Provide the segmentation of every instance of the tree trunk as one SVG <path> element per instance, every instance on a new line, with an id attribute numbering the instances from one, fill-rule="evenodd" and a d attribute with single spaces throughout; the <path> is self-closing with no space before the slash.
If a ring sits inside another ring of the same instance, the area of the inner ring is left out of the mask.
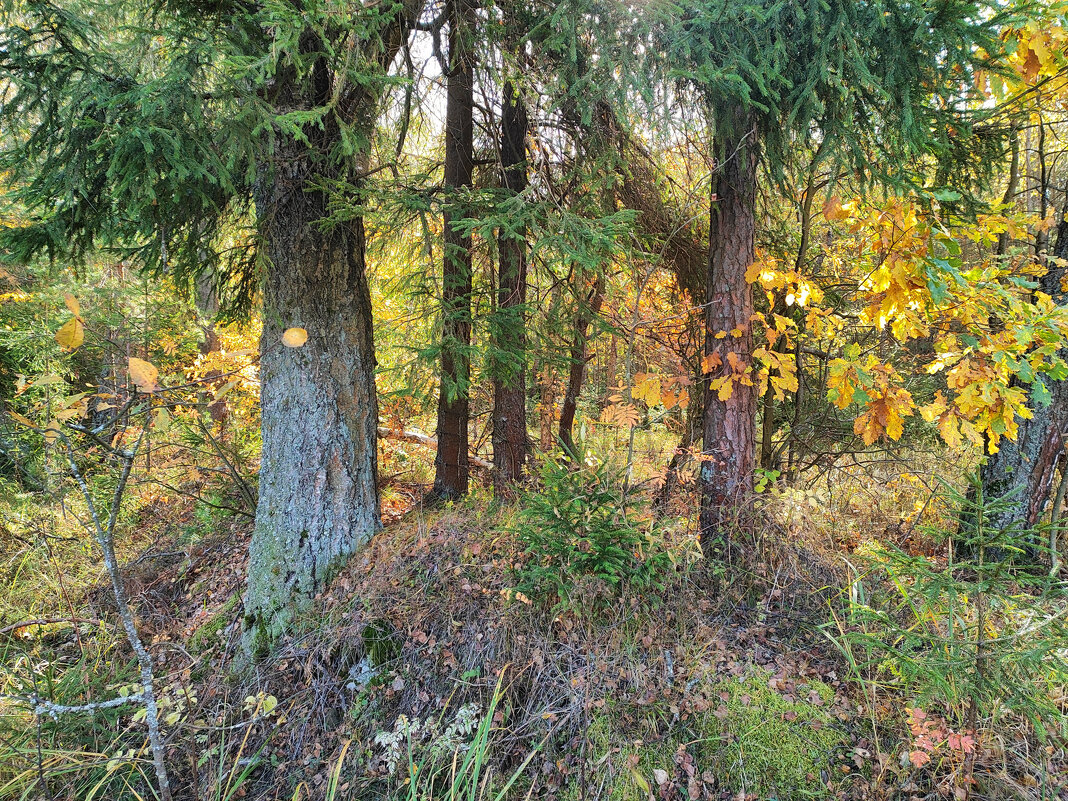
<path id="1" fill-rule="evenodd" d="M 255 528 L 250 546 L 248 585 L 245 601 L 245 648 L 254 659 L 262 655 L 348 559 L 381 526 L 377 473 L 377 402 L 371 302 L 365 267 L 365 233 L 361 217 L 324 225 L 332 198 L 320 187 L 324 182 L 358 187 L 364 158 L 339 166 L 335 163 L 343 143 L 337 116 L 368 138 L 374 125 L 377 97 L 371 89 L 344 80 L 337 86 L 325 54 L 303 75 L 291 66 L 279 68 L 266 99 L 278 115 L 332 106 L 336 113 L 305 129 L 306 141 L 279 135 L 254 187 L 257 216 L 268 265 L 263 286 L 263 327 L 260 344 L 262 454 Z M 369 36 L 363 56 L 382 69 L 392 61 L 419 9 L 409 1 L 390 18 L 382 17 L 378 36 Z M 291 326 L 305 329 L 308 339 L 301 347 L 289 348 L 281 343 L 282 333 Z M 301 49 L 310 55 L 327 49 L 310 29 L 302 35 Z M 340 199 L 357 208 L 359 196 Z"/>
<path id="2" fill-rule="evenodd" d="M 681 481 L 683 471 L 692 460 L 692 449 L 701 441 L 703 426 L 703 414 L 702 405 L 704 400 L 699 367 L 697 379 L 688 389 L 689 399 L 686 410 L 685 429 L 677 447 L 668 463 L 663 484 L 655 494 L 652 506 L 654 517 L 659 520 L 665 515 L 671 498 Z"/>
<path id="3" fill-rule="evenodd" d="M 377 475 L 377 404 L 370 296 L 365 273 L 363 220 L 359 219 L 322 231 L 319 223 L 327 214 L 325 193 L 306 187 L 316 176 L 307 158 L 302 158 L 299 147 L 287 144 L 276 164 L 274 177 L 264 181 L 257 207 L 271 209 L 262 228 L 270 263 L 264 286 L 261 346 L 261 404 L 263 449 L 255 530 L 251 544 L 246 619 L 249 646 L 255 655 L 284 630 L 294 613 L 301 611 L 359 545 L 365 543 L 380 526 Z M 282 346 L 282 333 L 291 326 L 306 329 L 309 340 L 300 348 Z"/>
<path id="4" fill-rule="evenodd" d="M 760 466 L 763 471 L 771 471 L 774 467 L 774 456 L 775 452 L 774 435 L 777 429 L 774 388 L 769 380 L 767 389 L 762 397 L 762 410 L 760 456 Z"/>
<path id="5" fill-rule="evenodd" d="M 708 555 L 724 550 L 752 495 L 755 452 L 757 393 L 751 377 L 753 346 L 751 320 L 754 311 L 753 290 L 745 275 L 754 261 L 755 211 L 758 147 L 751 117 L 735 109 L 717 120 L 724 133 L 718 133 L 716 144 L 720 160 L 713 178 L 710 215 L 710 250 L 706 288 L 705 354 L 714 365 L 706 378 L 701 486 L 700 538 L 703 550 Z M 729 396 L 720 401 L 719 391 L 710 384 L 725 375 L 732 378 Z"/>
<path id="6" fill-rule="evenodd" d="M 1018 435 L 1015 443 L 1003 437 L 998 453 L 989 455 L 979 471 L 984 495 L 988 498 L 1001 498 L 1013 492 L 1011 505 L 992 522 L 999 528 L 1031 528 L 1039 523 L 1046 503 L 1050 498 L 1058 462 L 1068 441 L 1068 381 L 1051 382 L 1047 377 L 1046 382 L 1052 397 L 1048 406 L 1034 405 L 1032 419 L 1018 421 Z M 1040 279 L 1040 289 L 1051 296 L 1057 305 L 1068 303 L 1068 294 L 1061 288 L 1066 269 L 1051 262 L 1049 272 Z M 1068 208 L 1066 208 L 1059 223 L 1054 258 L 1068 260 Z M 1068 358 L 1068 353 L 1061 352 L 1061 358 Z"/>
<path id="7" fill-rule="evenodd" d="M 499 276 L 494 367 L 493 371 L 494 401 L 492 437 L 495 487 L 499 495 L 521 478 L 529 449 L 526 421 L 526 347 L 525 310 L 527 282 L 526 242 L 524 230 L 507 235 L 503 230 L 499 235 Z M 510 196 L 519 195 L 527 186 L 526 138 L 528 131 L 528 120 L 523 100 L 511 82 L 504 84 L 501 132 L 502 185 Z"/>
<path id="8" fill-rule="evenodd" d="M 556 387 L 556 373 L 552 365 L 546 362 L 540 372 L 539 395 L 539 445 L 542 453 L 547 453 L 553 448 L 553 425 L 555 421 Z"/>
<path id="9" fill-rule="evenodd" d="M 435 479 L 429 498 L 436 501 L 456 499 L 467 493 L 469 480 L 469 416 L 472 267 L 472 238 L 454 229 L 453 222 L 469 217 L 466 200 L 460 198 L 472 185 L 473 161 L 473 61 L 472 42 L 476 8 L 470 0 L 450 0 L 447 6 L 449 18 L 449 65 L 446 106 L 444 184 L 449 195 L 444 213 L 444 237 L 442 283 L 442 319 L 441 368 L 436 431 L 438 446 L 435 461 Z"/>
<path id="10" fill-rule="evenodd" d="M 213 276 L 208 272 L 202 272 L 196 277 L 194 287 L 194 304 L 197 311 L 198 323 L 202 331 L 204 338 L 200 346 L 200 352 L 204 357 L 219 351 L 221 343 L 216 324 L 216 319 L 220 306 L 213 282 Z M 222 382 L 217 381 L 219 374 L 218 370 L 212 370 L 204 376 L 206 382 L 198 397 L 201 407 L 206 409 L 213 422 L 224 427 L 228 416 L 228 406 L 225 399 L 213 400 L 214 389 Z"/>
<path id="11" fill-rule="evenodd" d="M 578 285 L 576 294 L 579 305 L 576 314 L 574 336 L 570 354 L 570 363 L 568 383 L 561 410 L 559 426 L 559 437 L 564 450 L 565 457 L 574 455 L 573 427 L 588 357 L 587 352 L 590 326 L 593 320 L 599 313 L 603 299 L 604 279 L 603 273 L 599 273 L 591 290 L 586 294 L 581 271 L 576 278 Z"/>

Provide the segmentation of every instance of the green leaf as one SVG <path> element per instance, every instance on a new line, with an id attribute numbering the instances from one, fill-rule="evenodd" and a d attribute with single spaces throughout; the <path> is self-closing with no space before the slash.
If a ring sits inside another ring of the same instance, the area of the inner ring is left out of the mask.
<path id="1" fill-rule="evenodd" d="M 1033 403 L 1043 407 L 1047 407 L 1051 404 L 1052 395 L 1041 378 L 1036 378 L 1032 384 L 1030 396 Z"/>

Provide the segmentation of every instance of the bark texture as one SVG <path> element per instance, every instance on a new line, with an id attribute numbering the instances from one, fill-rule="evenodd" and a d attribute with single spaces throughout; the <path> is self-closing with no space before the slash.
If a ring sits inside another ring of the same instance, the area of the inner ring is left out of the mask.
<path id="1" fill-rule="evenodd" d="M 706 554 L 718 553 L 727 547 L 732 529 L 740 522 L 752 494 L 756 436 L 757 387 L 733 380 L 729 397 L 723 401 L 709 385 L 713 379 L 729 374 L 737 377 L 752 364 L 753 345 L 751 320 L 754 310 L 753 291 L 745 276 L 754 259 L 755 216 L 758 146 L 753 120 L 739 111 L 732 111 L 718 121 L 723 132 L 717 135 L 716 150 L 720 159 L 713 179 L 710 218 L 710 243 L 705 300 L 705 352 L 720 362 L 705 378 L 705 392 L 701 486 L 700 541 Z M 740 329 L 740 337 L 730 333 Z"/>
<path id="2" fill-rule="evenodd" d="M 365 270 L 365 234 L 361 217 L 325 226 L 330 198 L 319 186 L 325 178 L 358 188 L 362 159 L 343 159 L 338 118 L 328 114 L 322 126 L 308 125 L 306 142 L 280 136 L 261 168 L 255 191 L 257 216 L 268 263 L 263 288 L 263 329 L 260 346 L 262 454 L 256 522 L 251 545 L 245 612 L 245 647 L 252 657 L 261 656 L 333 576 L 350 555 L 380 528 L 377 480 L 377 403 L 370 295 Z M 280 68 L 265 100 L 279 114 L 324 107 L 333 102 L 337 116 L 358 131 L 371 132 L 378 98 L 366 85 L 347 82 L 332 72 L 326 56 L 320 54 L 309 72 L 300 74 L 292 67 Z M 360 54 L 370 68 L 385 68 L 396 53 L 417 8 L 411 3 L 398 9 Z M 309 338 L 301 348 L 283 346 L 282 333 L 291 326 L 306 329 Z M 328 50 L 310 29 L 301 39 L 301 49 L 311 55 Z"/>
<path id="3" fill-rule="evenodd" d="M 494 398 L 492 436 L 495 487 L 499 495 L 521 478 L 529 450 L 529 443 L 526 425 L 526 332 L 525 311 L 527 284 L 526 231 L 502 232 L 498 241 L 499 263 L 498 302 L 494 349 L 495 353 L 493 372 Z M 510 82 L 504 85 L 500 144 L 502 167 L 502 185 L 509 194 L 517 195 L 527 188 L 526 140 L 528 132 L 528 121 L 524 101 Z"/>
<path id="4" fill-rule="evenodd" d="M 1015 442 L 1002 438 L 998 452 L 989 456 L 979 471 L 984 494 L 988 498 L 998 498 L 1013 494 L 1010 506 L 992 522 L 1001 529 L 1029 528 L 1038 524 L 1052 492 L 1057 466 L 1064 454 L 1068 436 L 1068 381 L 1052 382 L 1046 379 L 1052 398 L 1047 406 L 1035 405 L 1031 420 L 1018 420 L 1018 436 Z M 1068 294 L 1061 289 L 1065 268 L 1051 261 L 1051 268 L 1040 280 L 1040 289 L 1051 296 L 1057 305 L 1068 303 Z M 1068 259 L 1068 209 L 1064 209 L 1058 228 L 1055 248 L 1052 255 L 1058 259 Z M 1062 358 L 1068 358 L 1068 353 L 1062 353 Z"/>
<path id="5" fill-rule="evenodd" d="M 447 79 L 444 179 L 446 191 L 451 194 L 444 213 L 444 235 L 442 285 L 442 317 L 441 368 L 436 431 L 438 446 L 435 461 L 435 478 L 431 494 L 433 500 L 455 499 L 467 493 L 469 480 L 469 411 L 472 268 L 471 238 L 454 229 L 453 222 L 470 216 L 457 194 L 471 187 L 473 168 L 473 37 L 476 8 L 470 0 L 450 0 L 447 6 L 449 22 L 449 71 Z"/>

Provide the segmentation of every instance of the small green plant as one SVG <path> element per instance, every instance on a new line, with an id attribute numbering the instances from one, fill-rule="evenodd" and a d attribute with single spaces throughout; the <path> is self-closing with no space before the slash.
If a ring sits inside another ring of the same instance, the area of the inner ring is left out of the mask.
<path id="1" fill-rule="evenodd" d="M 528 596 L 555 597 L 561 607 L 574 607 L 578 592 L 588 593 L 591 583 L 602 585 L 593 588 L 601 600 L 608 600 L 625 582 L 639 589 L 659 588 L 670 556 L 653 545 L 648 530 L 639 523 L 640 506 L 636 497 L 626 486 L 622 476 L 603 463 L 579 456 L 575 461 L 560 462 L 548 460 L 542 468 L 540 489 L 526 493 L 515 530 L 526 557 L 517 570 L 517 590 Z"/>
<path id="2" fill-rule="evenodd" d="M 444 727 L 430 721 L 414 728 L 408 720 L 394 730 L 407 743 L 406 754 L 400 755 L 398 738 L 390 735 L 376 742 L 389 748 L 391 743 L 395 753 L 407 761 L 407 778 L 396 797 L 398 801 L 504 801 L 512 796 L 511 791 L 541 747 L 535 747 L 515 770 L 506 776 L 496 776 L 492 768 L 490 742 L 503 693 L 503 670 L 484 715 L 475 704 L 464 705 L 458 709 L 453 720 Z"/>
<path id="3" fill-rule="evenodd" d="M 762 494 L 775 484 L 778 479 L 781 475 L 781 471 L 772 469 L 756 468 L 755 473 L 754 493 Z"/>
<path id="4" fill-rule="evenodd" d="M 1038 567 L 1019 564 L 1034 548 L 1035 532 L 998 528 L 993 524 L 1010 499 L 987 499 L 976 481 L 970 498 L 948 487 L 949 500 L 961 506 L 961 529 L 947 545 L 948 560 L 941 561 L 881 544 L 866 548 L 870 567 L 854 579 L 826 634 L 847 658 L 856 679 L 873 695 L 883 689 L 894 689 L 914 699 L 913 707 L 930 713 L 937 708 L 945 724 L 942 728 L 958 737 L 970 737 L 980 725 L 995 726 L 1008 715 L 1029 720 L 1041 736 L 1066 727 L 1063 711 L 1058 708 L 1059 689 L 1068 684 L 1068 627 L 1065 620 L 1067 588 Z M 943 532 L 929 532 L 932 537 L 951 537 Z"/>

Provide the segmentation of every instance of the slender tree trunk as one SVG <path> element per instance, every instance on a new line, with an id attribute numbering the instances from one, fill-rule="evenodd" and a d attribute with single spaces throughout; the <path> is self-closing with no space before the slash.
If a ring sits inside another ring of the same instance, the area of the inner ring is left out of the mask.
<path id="1" fill-rule="evenodd" d="M 497 323 L 494 372 L 493 451 L 496 491 L 500 495 L 508 485 L 521 479 L 529 448 L 526 421 L 526 349 L 525 310 L 527 283 L 527 270 L 525 230 L 507 234 L 502 230 L 499 236 L 499 273 Z M 527 186 L 526 140 L 528 132 L 528 121 L 524 101 L 510 81 L 504 84 L 500 147 L 502 166 L 502 185 L 511 197 L 520 194 Z"/>
<path id="2" fill-rule="evenodd" d="M 434 500 L 451 500 L 467 494 L 469 479 L 469 410 L 472 270 L 472 240 L 455 228 L 452 223 L 469 216 L 466 200 L 458 197 L 471 188 L 473 168 L 473 38 L 476 8 L 472 0 L 451 0 L 447 5 L 449 24 L 449 67 L 446 106 L 444 184 L 450 196 L 445 209 L 442 284 L 442 320 L 441 369 L 436 432 L 438 448 L 435 460 L 435 478 L 430 497 Z"/>
<path id="3" fill-rule="evenodd" d="M 556 388 L 556 373 L 551 364 L 546 363 L 540 373 L 539 396 L 539 445 L 542 453 L 547 453 L 553 448 L 553 424 L 555 420 Z"/>
<path id="4" fill-rule="evenodd" d="M 1020 175 L 1019 162 L 1020 148 L 1018 132 L 1014 126 L 1010 134 L 1010 140 L 1011 154 L 1008 179 L 1005 191 L 1002 200 L 1002 204 L 1008 204 L 1014 201 L 1017 193 Z M 1006 231 L 999 234 L 996 250 L 997 255 L 1002 256 L 1007 255 L 1010 234 Z"/>
<path id="5" fill-rule="evenodd" d="M 611 403 L 610 399 L 617 388 L 616 378 L 618 357 L 618 338 L 617 334 L 613 332 L 609 343 L 604 373 L 605 377 L 605 392 L 602 399 L 601 406 L 602 410 L 608 407 Z"/>
<path id="6" fill-rule="evenodd" d="M 741 518 L 752 495 L 755 452 L 757 393 L 752 378 L 752 338 L 751 319 L 754 312 L 753 290 L 745 275 L 754 261 L 755 213 L 758 149 L 754 125 L 750 117 L 735 109 L 716 121 L 726 133 L 717 135 L 716 151 L 721 159 L 714 174 L 710 216 L 710 251 L 706 290 L 705 333 L 705 355 L 714 366 L 706 379 L 701 486 L 700 538 L 705 554 L 717 553 L 728 546 L 731 532 Z M 711 383 L 725 376 L 731 376 L 731 390 L 724 401 Z"/>
<path id="7" fill-rule="evenodd" d="M 200 347 L 200 353 L 205 356 L 218 352 L 221 344 L 216 324 L 216 319 L 220 306 L 210 273 L 202 273 L 195 279 L 194 292 L 194 304 L 199 318 L 198 322 L 204 337 Z M 228 416 L 228 407 L 225 399 L 213 400 L 213 389 L 220 382 L 212 380 L 211 384 L 198 394 L 202 408 L 206 408 L 213 422 L 224 426 Z M 211 371 L 203 377 L 209 380 L 218 378 L 218 371 Z"/>
<path id="8" fill-rule="evenodd" d="M 997 498 L 1013 493 L 1011 506 L 993 522 L 1000 527 L 1032 527 L 1039 523 L 1046 503 L 1050 498 L 1058 462 L 1068 442 L 1068 381 L 1051 382 L 1047 377 L 1046 383 L 1052 397 L 1047 406 L 1034 405 L 1032 419 L 1018 419 L 1018 434 L 1015 443 L 1003 437 L 997 453 L 988 456 L 980 470 L 984 495 L 989 498 Z M 1040 279 L 1040 289 L 1051 296 L 1059 306 L 1068 302 L 1068 294 L 1062 290 L 1065 268 L 1051 261 L 1049 272 Z M 1059 223 L 1054 258 L 1068 260 L 1068 208 L 1065 208 Z M 1062 357 L 1068 358 L 1068 353 L 1061 353 Z"/>
<path id="9" fill-rule="evenodd" d="M 760 457 L 760 469 L 767 471 L 773 469 L 774 463 L 774 436 L 776 429 L 776 415 L 774 390 L 769 380 L 769 385 L 762 398 L 762 411 Z"/>
<path id="10" fill-rule="evenodd" d="M 579 305 L 576 314 L 574 336 L 570 354 L 570 367 L 567 387 L 561 410 L 559 426 L 559 437 L 564 449 L 565 456 L 573 455 L 574 451 L 573 427 L 586 367 L 590 325 L 599 313 L 603 299 L 604 281 L 603 273 L 599 273 L 591 290 L 586 295 L 582 273 L 576 276 L 578 284 L 576 293 Z"/>
<path id="11" fill-rule="evenodd" d="M 685 428 L 679 444 L 668 463 L 663 484 L 654 497 L 652 507 L 654 516 L 659 519 L 665 514 L 672 496 L 680 483 L 683 471 L 692 459 L 691 449 L 701 441 L 703 429 L 703 391 L 700 373 L 700 368 L 698 368 L 697 380 L 688 388 L 689 398 L 686 411 Z"/>

